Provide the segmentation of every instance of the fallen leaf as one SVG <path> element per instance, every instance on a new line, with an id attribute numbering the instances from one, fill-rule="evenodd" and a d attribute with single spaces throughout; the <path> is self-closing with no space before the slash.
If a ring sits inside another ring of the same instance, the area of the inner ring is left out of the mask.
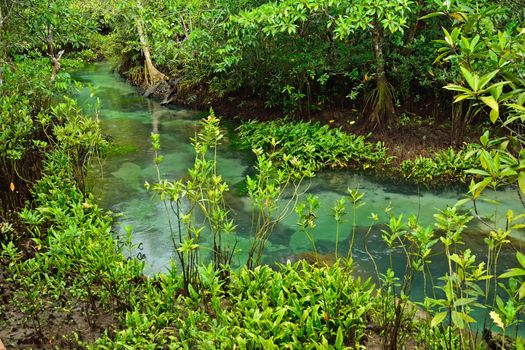
<path id="1" fill-rule="evenodd" d="M 10 185 L 10 189 L 13 193 L 15 189 L 15 186 L 13 182 L 11 182 Z"/>

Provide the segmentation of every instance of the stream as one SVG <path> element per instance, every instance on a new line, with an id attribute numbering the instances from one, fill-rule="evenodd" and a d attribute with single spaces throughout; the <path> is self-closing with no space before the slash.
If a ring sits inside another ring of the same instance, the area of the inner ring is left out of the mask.
<path id="1" fill-rule="evenodd" d="M 126 226 L 133 228 L 133 239 L 146 259 L 146 273 L 151 274 L 166 271 L 175 255 L 171 241 L 166 215 L 162 203 L 153 199 L 144 187 L 144 181 L 155 182 L 156 176 L 150 139 L 151 131 L 159 132 L 161 136 L 161 154 L 165 157 L 161 167 L 161 176 L 171 181 L 184 176 L 193 163 L 194 153 L 189 140 L 197 131 L 200 118 L 205 117 L 206 113 L 171 106 L 166 108 L 155 101 L 141 97 L 137 90 L 111 71 L 110 63 L 98 63 L 79 70 L 73 75 L 76 80 L 91 84 L 95 89 L 95 96 L 100 99 L 99 118 L 103 132 L 110 136 L 116 148 L 102 163 L 95 163 L 90 171 L 91 189 L 102 207 L 118 214 L 114 231 L 121 234 Z M 389 206 L 395 215 L 417 215 L 419 223 L 426 226 L 434 223 L 433 215 L 441 209 L 454 205 L 460 198 L 465 198 L 466 187 L 428 189 L 413 185 L 401 184 L 397 181 L 373 178 L 365 174 L 347 171 L 322 171 L 309 182 L 309 192 L 318 195 L 321 203 L 316 227 L 313 234 L 318 252 L 328 260 L 333 260 L 335 248 L 335 222 L 330 212 L 335 200 L 345 195 L 348 187 L 365 193 L 363 206 L 357 209 L 356 235 L 353 252 L 356 273 L 363 276 L 375 275 L 371 255 L 382 273 L 390 264 L 390 254 L 393 254 L 393 268 L 401 275 L 405 262 L 401 252 L 391 252 L 382 240 L 380 232 L 388 218 L 383 209 Z M 250 240 L 247 234 L 251 224 L 251 212 L 248 198 L 237 191 L 250 168 L 251 156 L 225 145 L 218 151 L 218 170 L 230 187 L 227 203 L 237 224 L 239 241 L 233 263 L 236 267 L 245 264 Z M 269 264 L 297 259 L 312 251 L 312 244 L 296 224 L 297 216 L 293 213 L 277 226 L 266 247 L 263 262 Z M 479 211 L 484 220 L 504 228 L 506 211 L 510 208 L 517 214 L 524 211 L 514 190 L 507 189 L 495 192 L 489 191 L 484 196 L 492 200 L 477 203 Z M 488 231 L 485 221 L 474 219 L 462 237 L 466 247 L 479 257 L 484 258 L 486 249 L 483 238 Z M 514 232 L 512 246 L 501 251 L 500 266 L 501 271 L 516 264 L 514 249 L 520 249 L 525 232 Z M 348 202 L 346 222 L 342 225 L 339 240 L 339 255 L 345 255 L 348 249 L 352 228 L 352 207 Z M 442 276 L 446 270 L 446 260 L 438 247 L 429 268 L 434 276 Z M 78 98 L 88 111 L 95 100 L 85 89 Z M 416 279 L 413 294 L 421 296 L 422 288 Z M 370 213 L 378 214 L 379 222 L 371 222 Z"/>

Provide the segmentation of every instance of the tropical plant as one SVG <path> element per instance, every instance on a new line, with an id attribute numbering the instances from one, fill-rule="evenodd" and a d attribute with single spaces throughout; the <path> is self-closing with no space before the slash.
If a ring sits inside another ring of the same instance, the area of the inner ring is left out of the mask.
<path id="1" fill-rule="evenodd" d="M 391 159 L 387 154 L 386 149 L 381 142 L 375 143 L 368 142 L 365 137 L 346 133 L 338 128 L 331 128 L 327 125 L 322 126 L 318 123 L 302 122 L 291 122 L 279 121 L 262 122 L 252 121 L 242 124 L 238 129 L 238 141 L 242 149 L 262 148 L 266 150 L 273 149 L 296 158 L 313 169 L 318 170 L 326 168 L 382 169 L 387 166 Z"/>

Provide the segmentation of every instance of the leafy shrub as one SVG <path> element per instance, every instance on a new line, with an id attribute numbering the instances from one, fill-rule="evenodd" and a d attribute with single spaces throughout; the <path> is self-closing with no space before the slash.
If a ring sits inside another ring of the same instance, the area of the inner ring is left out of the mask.
<path id="1" fill-rule="evenodd" d="M 0 176 L 0 217 L 6 212 L 21 207 L 29 194 L 29 185 L 39 179 L 42 161 L 45 157 L 46 153 L 61 147 L 66 152 L 72 153 L 75 164 L 76 178 L 81 185 L 85 167 L 93 153 L 106 145 L 96 121 L 84 115 L 74 100 L 65 97 L 72 85 L 69 74 L 63 72 L 58 74 L 55 81 L 51 81 L 49 62 L 43 59 L 20 59 L 11 66 L 4 66 L 3 73 L 4 82 L 0 87 Z"/>
<path id="2" fill-rule="evenodd" d="M 470 176 L 465 171 L 469 169 L 474 168 L 478 165 L 479 161 L 474 157 L 467 157 L 467 154 L 472 148 L 471 144 L 465 148 L 456 152 L 452 147 L 435 153 L 433 157 L 427 157 L 419 156 L 413 160 L 409 159 L 402 162 L 400 166 L 400 171 L 404 178 L 418 183 L 430 185 L 434 184 L 459 182 L 466 183 Z"/>
<path id="3" fill-rule="evenodd" d="M 277 120 L 268 122 L 251 121 L 243 124 L 238 128 L 239 143 L 242 149 L 249 150 L 259 148 L 267 150 L 274 148 L 301 161 L 316 170 L 327 168 L 382 169 L 391 162 L 391 158 L 387 156 L 386 147 L 380 142 L 375 144 L 366 141 L 366 137 L 349 134 L 344 132 L 339 128 L 331 128 L 327 125 L 322 126 L 318 123 L 302 122 L 292 122 Z"/>
<path id="4" fill-rule="evenodd" d="M 86 323 L 93 330 L 97 330 L 98 317 L 102 314 L 126 308 L 139 293 L 135 290 L 136 282 L 141 280 L 143 264 L 135 259 L 126 262 L 124 256 L 117 250 L 111 232 L 111 218 L 94 203 L 94 198 L 83 194 L 78 188 L 74 175 L 74 163 L 68 154 L 59 149 L 49 154 L 44 164 L 42 177 L 33 188 L 34 209 L 26 208 L 19 213 L 32 235 L 37 250 L 34 257 L 22 261 L 22 255 L 12 243 L 4 247 L 4 251 L 0 256 L 10 262 L 6 266 L 9 277 L 6 282 L 14 287 L 11 303 L 12 307 L 25 315 L 27 321 L 44 342 L 52 336 L 43 331 L 50 314 L 70 315 L 71 311 L 80 307 Z"/>
<path id="5" fill-rule="evenodd" d="M 323 348 L 331 343 L 338 348 L 345 346 L 355 349 L 365 341 L 366 330 L 376 306 L 374 288 L 369 281 L 354 280 L 345 268 L 338 266 L 316 268 L 304 262 L 282 265 L 276 271 L 267 266 L 261 266 L 252 271 L 246 268 L 232 274 L 232 279 L 227 289 L 223 288 L 218 277 L 211 272 L 212 268 L 202 270 L 203 279 L 206 283 L 206 289 L 191 292 L 189 296 L 178 295 L 174 297 L 173 290 L 181 287 L 181 280 L 173 271 L 166 276 L 157 276 L 148 286 L 150 293 L 138 303 L 134 310 L 126 314 L 126 327 L 112 337 L 106 336 L 99 339 L 92 349 L 160 348 L 164 346 L 171 348 L 216 349 L 251 348 L 278 349 L 297 348 L 298 344 L 306 348 Z"/>

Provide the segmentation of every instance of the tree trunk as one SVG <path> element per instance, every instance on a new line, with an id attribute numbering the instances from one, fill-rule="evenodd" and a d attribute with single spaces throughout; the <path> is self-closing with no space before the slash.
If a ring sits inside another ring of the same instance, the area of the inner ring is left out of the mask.
<path id="1" fill-rule="evenodd" d="M 153 64 L 146 35 L 143 24 L 140 18 L 136 18 L 136 24 L 142 50 L 144 55 L 145 61 L 145 78 L 147 86 L 151 86 L 157 83 L 161 80 L 166 80 L 167 78 L 164 74 L 159 71 Z"/>
<path id="2" fill-rule="evenodd" d="M 383 52 L 384 36 L 383 30 L 380 26 L 380 24 L 376 24 L 373 34 L 373 48 L 376 67 L 376 88 L 370 97 L 368 101 L 372 106 L 373 109 L 366 124 L 367 128 L 375 129 L 378 125 L 390 123 L 395 116 L 393 94 L 386 77 L 385 61 Z"/>
<path id="3" fill-rule="evenodd" d="M 55 54 L 54 47 L 53 30 L 51 26 L 48 26 L 48 33 L 46 38 L 48 49 L 48 55 L 50 58 L 53 64 L 52 71 L 50 79 L 53 82 L 56 78 L 57 75 L 61 68 L 60 60 L 63 54 L 64 54 L 64 50 L 59 51 L 58 54 Z"/>
<path id="4" fill-rule="evenodd" d="M 461 101 L 452 105 L 452 122 L 451 143 L 460 148 L 464 140 L 467 127 L 470 123 L 474 115 L 474 109 L 471 102 L 466 101 Z M 466 112 L 464 109 L 465 102 L 468 106 Z"/>
<path id="5" fill-rule="evenodd" d="M 4 45 L 5 41 L 3 37 L 3 29 L 4 21 L 5 21 L 3 13 L 1 3 L 0 6 L 0 86 L 4 85 L 3 84 L 3 67 L 5 54 L 4 49 Z"/>

